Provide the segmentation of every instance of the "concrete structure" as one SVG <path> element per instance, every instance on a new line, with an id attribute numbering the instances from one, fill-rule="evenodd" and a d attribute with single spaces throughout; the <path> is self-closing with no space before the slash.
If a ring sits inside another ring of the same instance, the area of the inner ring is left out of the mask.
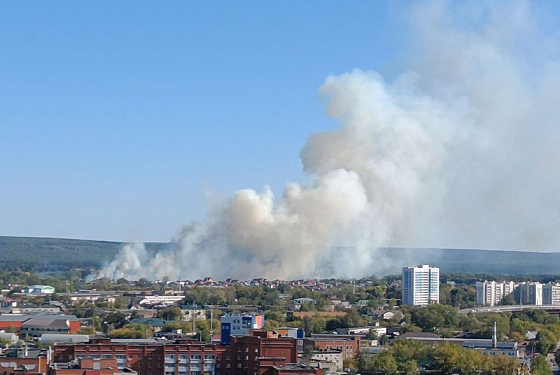
<path id="1" fill-rule="evenodd" d="M 472 314 L 483 313 L 481 314 L 490 313 L 516 312 L 520 312 L 527 309 L 536 310 L 540 310 L 545 311 L 551 314 L 560 315 L 560 305 L 502 305 L 504 306 L 485 307 L 467 308 L 459 310 L 457 314 Z"/>
<path id="2" fill-rule="evenodd" d="M 52 294 L 56 291 L 55 290 L 52 286 L 44 285 L 32 285 L 34 286 L 29 286 L 22 290 L 22 293 L 29 294 L 39 295 Z"/>
<path id="3" fill-rule="evenodd" d="M 343 362 L 344 358 L 341 350 L 314 350 L 310 359 L 320 361 L 324 361 L 332 363 L 335 365 L 336 371 L 343 371 Z"/>
<path id="4" fill-rule="evenodd" d="M 361 350 L 361 336 L 357 335 L 324 334 L 313 334 L 308 338 L 304 338 L 303 347 L 312 346 L 321 350 L 338 350 L 342 351 L 343 359 L 356 357 Z"/>
<path id="5" fill-rule="evenodd" d="M 203 306 L 193 305 L 184 305 L 182 306 L 181 307 L 183 316 L 183 320 L 187 321 L 198 320 L 207 320 L 206 311 Z"/>
<path id="6" fill-rule="evenodd" d="M 17 344 L 18 340 L 19 340 L 19 336 L 13 333 L 1 332 L 0 333 L 0 339 L 8 341 L 13 345 Z"/>
<path id="7" fill-rule="evenodd" d="M 39 336 L 45 333 L 76 333 L 81 329 L 81 324 L 79 320 L 76 316 L 72 315 L 42 314 L 23 315 L 15 314 L 4 314 L 0 316 L 0 330 L 13 330 L 18 333 L 22 334 L 26 334 L 30 336 Z"/>
<path id="8" fill-rule="evenodd" d="M 316 305 L 316 300 L 309 298 L 297 298 L 293 300 L 293 301 L 290 305 L 289 309 L 291 310 L 289 311 L 301 311 L 303 306 L 307 304 L 312 305 Z"/>
<path id="9" fill-rule="evenodd" d="M 109 359 L 102 359 L 82 358 L 84 359 L 74 360 L 66 364 L 58 363 L 53 363 L 50 368 L 49 375 L 112 375 L 125 374 L 132 375 L 137 374 L 137 372 L 127 369 L 121 372 L 118 368 L 116 359 L 113 358 Z"/>
<path id="10" fill-rule="evenodd" d="M 305 333 L 303 329 L 292 327 L 279 327 L 273 330 L 278 333 L 281 337 L 290 337 L 298 339 L 303 339 L 305 335 Z"/>
<path id="11" fill-rule="evenodd" d="M 378 338 L 387 334 L 387 328 L 382 326 L 377 325 L 373 326 L 372 326 L 358 327 L 342 329 L 346 334 L 353 335 L 364 335 L 364 336 L 370 332 L 370 330 L 374 332 Z"/>
<path id="12" fill-rule="evenodd" d="M 451 338 L 441 338 L 426 332 L 408 332 L 402 335 L 401 334 L 401 339 L 413 340 L 422 342 L 427 345 L 441 345 L 448 344 L 459 345 L 466 349 L 479 350 L 485 355 L 493 355 L 502 354 L 508 357 L 517 359 L 519 356 L 519 351 L 517 342 L 497 342 L 494 347 L 492 339 L 473 339 Z"/>
<path id="13" fill-rule="evenodd" d="M 141 305 L 147 305 L 168 304 L 174 304 L 181 301 L 185 298 L 184 296 L 168 295 L 162 295 L 160 296 L 144 296 L 138 303 Z"/>
<path id="14" fill-rule="evenodd" d="M 274 366 L 278 367 L 297 362 L 297 342 L 294 338 L 280 337 L 270 332 L 258 331 L 252 336 L 233 337 L 230 345 L 207 344 L 190 340 L 179 340 L 170 343 L 163 341 L 137 339 L 133 340 L 94 339 L 87 343 L 54 345 L 54 363 L 67 363 L 76 359 L 81 360 L 88 358 L 95 360 L 115 359 L 119 369 L 129 368 L 141 375 L 240 375 L 251 374 L 264 375 Z"/>
<path id="15" fill-rule="evenodd" d="M 255 313 L 247 313 L 243 314 L 238 314 L 222 315 L 220 319 L 221 321 L 221 344 L 231 344 L 231 336 L 237 336 L 248 335 L 253 330 L 258 330 L 264 328 L 264 315 Z"/>
<path id="16" fill-rule="evenodd" d="M 45 305 L 47 306 L 38 306 L 34 307 L 28 306 L 22 306 L 12 307 L 11 312 L 13 314 L 25 314 L 48 313 L 60 313 L 62 309 L 58 306 Z"/>
<path id="17" fill-rule="evenodd" d="M 421 265 L 417 267 L 403 267 L 402 272 L 402 304 L 407 305 L 427 305 L 433 303 L 439 303 L 439 268 L 426 265 Z"/>
<path id="18" fill-rule="evenodd" d="M 294 363 L 289 363 L 282 366 L 270 366 L 263 372 L 257 375 L 323 375 L 324 373 L 322 369 L 304 364 Z M 236 373 L 236 375 L 241 375 L 240 373 Z"/>
<path id="19" fill-rule="evenodd" d="M 550 283 L 542 286 L 543 301 L 543 305 L 560 305 L 560 285 L 558 284 L 554 284 Z"/>
<path id="20" fill-rule="evenodd" d="M 29 348 L 25 345 L 20 347 L 10 348 L 0 356 L 0 373 L 5 374 L 11 374 L 26 375 L 39 374 L 43 375 L 47 373 L 49 359 L 49 352 L 44 349 Z"/>
<path id="21" fill-rule="evenodd" d="M 38 340 L 43 344 L 66 343 L 78 343 L 89 342 L 89 335 L 73 334 L 59 334 L 51 333 L 49 334 L 42 334 Z"/>
<path id="22" fill-rule="evenodd" d="M 543 305 L 543 285 L 539 282 L 521 282 L 518 287 L 518 292 L 517 294 L 518 298 L 516 302 L 521 305 Z"/>
<path id="23" fill-rule="evenodd" d="M 483 306 L 493 306 L 497 305 L 505 298 L 510 295 L 513 295 L 518 285 L 510 280 L 509 282 L 503 281 L 499 282 L 491 281 L 485 281 L 483 282 L 477 282 L 476 285 L 477 300 L 477 304 Z"/>

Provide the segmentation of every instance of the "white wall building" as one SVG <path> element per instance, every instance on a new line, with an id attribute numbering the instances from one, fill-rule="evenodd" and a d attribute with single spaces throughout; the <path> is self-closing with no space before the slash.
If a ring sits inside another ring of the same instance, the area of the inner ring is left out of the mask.
<path id="1" fill-rule="evenodd" d="M 524 305 L 543 305 L 543 285 L 539 282 L 524 282 L 519 284 L 519 304 Z"/>
<path id="2" fill-rule="evenodd" d="M 174 304 L 178 302 L 179 302 L 185 298 L 184 296 L 164 295 L 160 295 L 156 296 L 144 296 L 139 302 L 140 305 L 144 305 L 167 304 Z"/>
<path id="3" fill-rule="evenodd" d="M 560 285 L 558 284 L 554 284 L 550 283 L 542 286 L 543 302 L 544 305 L 560 305 Z"/>
<path id="4" fill-rule="evenodd" d="M 22 290 L 22 293 L 29 294 L 38 294 L 36 295 L 52 294 L 56 291 L 55 290 L 52 286 L 44 285 L 32 285 L 34 286 L 29 286 Z"/>
<path id="5" fill-rule="evenodd" d="M 311 359 L 320 361 L 324 361 L 329 362 L 334 364 L 336 368 L 336 371 L 343 371 L 343 355 L 341 350 L 334 350 L 317 350 L 312 353 Z"/>
<path id="6" fill-rule="evenodd" d="M 508 282 L 504 281 L 499 282 L 491 281 L 486 281 L 482 282 L 476 282 L 477 303 L 478 305 L 493 306 L 497 305 L 501 301 L 506 297 L 514 292 L 517 286 L 517 284 L 511 281 Z"/>
<path id="7" fill-rule="evenodd" d="M 407 305 L 427 305 L 431 303 L 439 303 L 439 268 L 426 265 L 421 265 L 417 267 L 403 267 L 402 272 L 402 280 L 403 284 L 402 289 L 402 304 Z"/>

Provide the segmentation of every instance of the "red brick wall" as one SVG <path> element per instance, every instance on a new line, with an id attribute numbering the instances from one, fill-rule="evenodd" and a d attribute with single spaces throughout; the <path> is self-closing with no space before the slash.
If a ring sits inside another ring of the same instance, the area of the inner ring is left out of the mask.
<path id="1" fill-rule="evenodd" d="M 311 345 L 321 350 L 326 350 L 333 349 L 342 350 L 343 359 L 355 357 L 359 352 L 361 344 L 361 340 L 357 336 L 355 340 L 334 340 L 328 341 L 308 339 L 304 339 L 304 347 Z"/>
<path id="2" fill-rule="evenodd" d="M 79 332 L 80 328 L 81 330 L 81 325 L 80 321 L 70 321 L 70 333 L 74 334 Z"/>
<path id="3" fill-rule="evenodd" d="M 21 322 L 15 321 L 2 321 L 4 322 L 0 322 L 0 330 L 5 330 L 10 328 L 10 327 L 15 329 L 17 333 L 19 333 L 21 328 Z"/>

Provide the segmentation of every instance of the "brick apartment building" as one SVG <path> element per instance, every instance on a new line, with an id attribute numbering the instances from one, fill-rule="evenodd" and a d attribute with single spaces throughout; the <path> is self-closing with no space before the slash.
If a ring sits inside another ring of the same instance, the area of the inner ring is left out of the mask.
<path id="1" fill-rule="evenodd" d="M 119 368 L 127 367 L 135 371 L 140 375 L 260 375 L 282 371 L 282 367 L 289 363 L 297 363 L 297 340 L 289 337 L 280 337 L 269 332 L 262 332 L 258 331 L 252 336 L 233 337 L 231 345 L 206 344 L 191 340 L 178 340 L 172 343 L 160 341 L 140 340 L 128 340 L 94 339 L 87 343 L 54 345 L 54 363 L 67 363 L 71 361 L 89 358 L 96 360 L 109 359 L 115 359 Z"/>
<path id="2" fill-rule="evenodd" d="M 91 358 L 86 358 L 67 364 L 53 364 L 49 371 L 49 375 L 117 375 L 119 372 L 116 359 L 103 359 L 95 360 Z"/>
<path id="3" fill-rule="evenodd" d="M 305 338 L 303 344 L 304 348 L 308 346 L 312 346 L 317 349 L 322 351 L 337 350 L 342 351 L 343 359 L 356 357 L 361 349 L 361 336 L 357 335 L 344 335 L 322 334 L 314 334 L 309 338 Z"/>
<path id="4" fill-rule="evenodd" d="M 0 355 L 0 373 L 3 374 L 27 375 L 46 374 L 48 369 L 48 358 L 47 351 L 42 349 L 19 347 L 10 348 Z"/>
<path id="5" fill-rule="evenodd" d="M 0 316 L 0 330 L 12 330 L 19 334 L 26 334 L 30 336 L 39 336 L 45 333 L 54 333 L 73 334 L 78 332 L 81 327 L 81 323 L 77 317 L 73 315 L 49 314 L 4 314 Z"/>

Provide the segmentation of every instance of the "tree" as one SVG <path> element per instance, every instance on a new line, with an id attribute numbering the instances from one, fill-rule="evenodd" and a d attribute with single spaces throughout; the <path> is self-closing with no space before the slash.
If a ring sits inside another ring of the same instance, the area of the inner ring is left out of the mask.
<path id="1" fill-rule="evenodd" d="M 126 299 L 122 297 L 118 297 L 115 299 L 114 308 L 117 309 L 125 309 L 127 308 Z"/>
<path id="2" fill-rule="evenodd" d="M 161 319 L 170 321 L 175 320 L 181 320 L 183 315 L 181 308 L 180 308 L 176 306 L 172 306 L 174 307 L 169 307 L 159 310 L 157 314 L 157 317 L 161 318 Z"/>
<path id="3" fill-rule="evenodd" d="M 508 357 L 504 355 L 500 354 L 501 355 L 494 356 L 491 366 L 494 374 L 497 375 L 511 375 L 516 373 L 517 365 L 516 360 Z"/>
<path id="4" fill-rule="evenodd" d="M 378 335 L 376 331 L 372 328 L 370 328 L 366 334 L 366 339 L 369 340 L 374 340 L 378 339 Z"/>
<path id="5" fill-rule="evenodd" d="M 402 373 L 404 373 L 406 375 L 413 375 L 418 374 L 418 366 L 416 361 L 412 360 L 412 361 L 405 362 L 402 366 Z"/>
<path id="6" fill-rule="evenodd" d="M 554 349 L 558 341 L 554 334 L 550 331 L 546 329 L 543 329 L 537 333 L 537 351 L 545 356 Z"/>
<path id="7" fill-rule="evenodd" d="M 119 312 L 113 312 L 115 313 L 111 313 L 106 316 L 104 321 L 104 325 L 106 329 L 110 327 L 110 328 L 117 329 L 122 328 L 126 323 L 127 322 L 126 317 L 123 313 Z"/>
<path id="8" fill-rule="evenodd" d="M 153 336 L 153 330 L 150 326 L 146 325 L 136 324 L 129 324 L 121 328 L 113 330 L 109 332 L 109 336 L 113 338 L 149 338 Z"/>
<path id="9" fill-rule="evenodd" d="M 210 342 L 211 340 L 210 325 L 208 321 L 206 320 L 197 320 L 195 324 L 198 338 L 203 342 Z"/>
<path id="10" fill-rule="evenodd" d="M 373 363 L 372 370 L 376 373 L 380 373 L 384 375 L 389 375 L 396 374 L 398 370 L 397 362 L 394 357 L 390 352 L 386 351 L 378 354 Z"/>
<path id="11" fill-rule="evenodd" d="M 534 375 L 552 375 L 552 371 L 545 357 L 541 355 L 538 355 L 533 358 L 531 362 L 531 374 Z"/>
<path id="12" fill-rule="evenodd" d="M 310 345 L 308 345 L 304 347 L 304 357 L 307 359 L 311 359 L 313 355 L 315 349 L 314 346 Z"/>

